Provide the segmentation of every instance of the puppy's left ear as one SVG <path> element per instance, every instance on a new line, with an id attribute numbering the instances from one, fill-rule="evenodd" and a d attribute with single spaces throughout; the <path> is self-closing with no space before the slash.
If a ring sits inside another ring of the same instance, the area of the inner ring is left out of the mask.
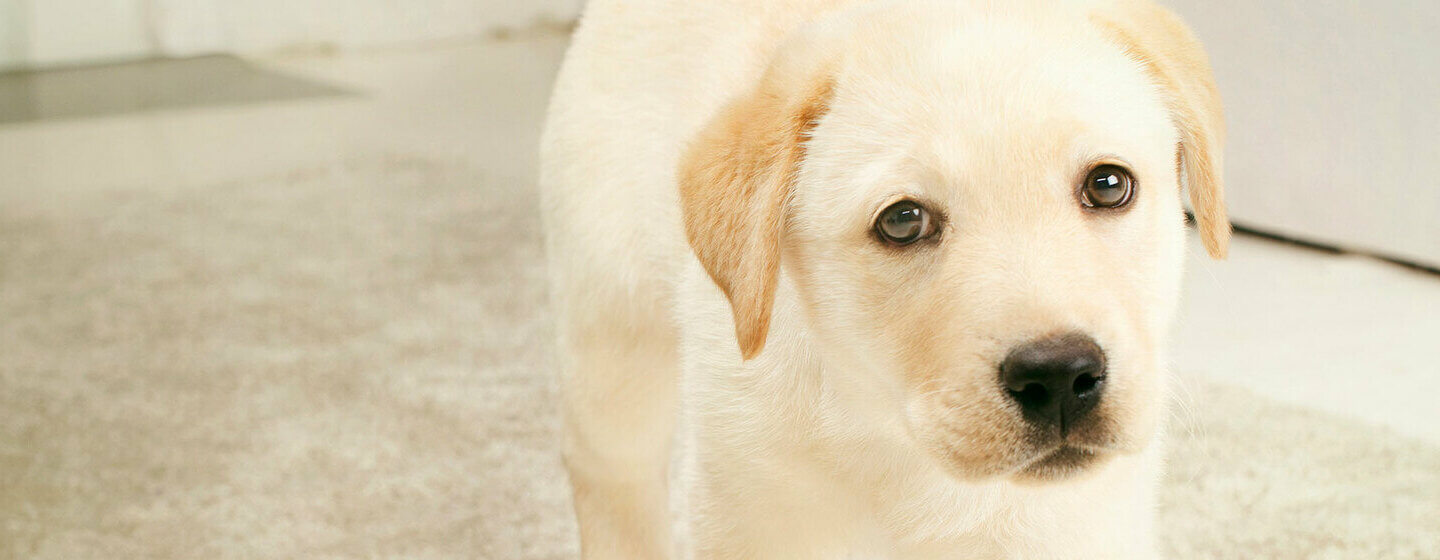
<path id="1" fill-rule="evenodd" d="M 793 40 L 778 56 L 755 88 L 734 100 L 706 125 L 683 157 L 678 176 L 686 236 L 697 258 L 727 297 L 731 305 L 739 347 L 745 360 L 758 356 L 766 341 L 780 265 L 780 237 L 791 186 L 804 155 L 804 143 L 816 121 L 827 111 L 833 82 L 820 51 L 807 43 L 796 44 Z"/>
<path id="2" fill-rule="evenodd" d="M 1222 104 L 1206 54 L 1193 33 L 1172 13 L 1148 0 L 1114 0 L 1097 9 L 1091 17 L 1103 32 L 1146 66 L 1152 78 L 1168 95 L 1167 103 L 1181 137 L 1177 155 L 1177 166 L 1186 184 L 1205 248 L 1212 258 L 1226 257 L 1231 230 L 1225 207 L 1223 177 L 1223 148 L 1225 132 Z"/>

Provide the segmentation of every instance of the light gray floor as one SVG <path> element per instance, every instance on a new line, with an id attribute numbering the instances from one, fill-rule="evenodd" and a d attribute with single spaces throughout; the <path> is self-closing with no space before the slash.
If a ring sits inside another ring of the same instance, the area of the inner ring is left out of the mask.
<path id="1" fill-rule="evenodd" d="M 1276 400 L 1324 410 L 1440 444 L 1440 407 L 1435 404 L 1435 387 L 1440 384 L 1440 277 L 1364 257 L 1330 255 L 1268 241 L 1239 236 L 1227 261 L 1209 262 L 1197 243 L 1193 243 L 1182 315 L 1174 339 L 1173 361 L 1177 370 L 1240 386 Z"/>

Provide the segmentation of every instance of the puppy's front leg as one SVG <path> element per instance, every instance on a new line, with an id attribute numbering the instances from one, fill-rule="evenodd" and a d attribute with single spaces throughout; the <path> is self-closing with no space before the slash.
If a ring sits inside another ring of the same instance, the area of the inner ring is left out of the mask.
<path id="1" fill-rule="evenodd" d="M 565 464 L 570 474 L 584 560 L 664 560 L 672 557 L 667 491 L 669 443 L 674 423 L 677 367 L 670 334 L 611 328 L 572 331 L 561 391 L 564 413 L 563 440 Z"/>
<path id="2" fill-rule="evenodd" d="M 692 484 L 685 519 L 689 534 L 686 558 L 697 560 L 882 560 L 887 558 L 875 544 L 881 542 L 874 526 L 864 523 L 863 506 L 855 502 L 850 494 L 800 473 L 776 473 L 752 464 L 744 466 L 727 465 L 728 475 L 710 479 L 711 484 Z M 762 475 L 749 479 L 737 470 L 749 470 Z"/>

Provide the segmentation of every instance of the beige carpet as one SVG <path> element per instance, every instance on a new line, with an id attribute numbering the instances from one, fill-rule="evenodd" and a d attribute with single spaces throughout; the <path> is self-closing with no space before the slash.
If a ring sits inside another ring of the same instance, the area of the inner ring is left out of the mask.
<path id="1" fill-rule="evenodd" d="M 491 175 L 466 162 L 383 154 L 325 166 L 219 184 L 26 195 L 13 184 L 0 200 L 0 559 L 430 558 L 556 559 L 575 557 L 574 529 L 555 445 L 540 246 L 529 180 Z M 1440 449 L 1333 417 L 1277 405 L 1239 390 L 1191 382 L 1188 403 L 1178 416 L 1162 515 L 1166 549 L 1172 558 L 1440 558 Z"/>

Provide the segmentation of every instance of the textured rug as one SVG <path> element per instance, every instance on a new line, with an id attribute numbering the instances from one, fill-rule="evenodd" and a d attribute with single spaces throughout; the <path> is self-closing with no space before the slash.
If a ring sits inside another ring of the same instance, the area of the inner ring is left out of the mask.
<path id="1" fill-rule="evenodd" d="M 542 262 L 530 179 L 496 175 L 470 163 L 399 154 L 383 155 L 213 185 L 18 196 L 13 184 L 0 203 L 0 559 L 417 558 L 574 559 L 575 531 L 557 453 Z M 1189 380 L 1176 419 L 1161 514 L 1165 549 L 1171 558 L 1440 558 L 1440 449 L 1325 414 L 1282 406 L 1241 390 Z"/>

